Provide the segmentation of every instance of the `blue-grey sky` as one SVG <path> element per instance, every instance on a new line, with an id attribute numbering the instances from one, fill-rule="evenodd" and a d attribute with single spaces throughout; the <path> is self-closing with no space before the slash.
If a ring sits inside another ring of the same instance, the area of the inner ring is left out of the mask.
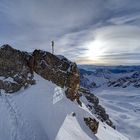
<path id="1" fill-rule="evenodd" d="M 51 51 L 51 40 L 55 40 L 55 53 L 63 55 L 76 62 L 80 64 L 93 64 L 116 65 L 136 65 L 140 64 L 140 0 L 0 0 L 0 45 L 9 44 L 16 48 L 27 51 L 32 51 L 35 49 L 42 49 L 47 51 Z"/>

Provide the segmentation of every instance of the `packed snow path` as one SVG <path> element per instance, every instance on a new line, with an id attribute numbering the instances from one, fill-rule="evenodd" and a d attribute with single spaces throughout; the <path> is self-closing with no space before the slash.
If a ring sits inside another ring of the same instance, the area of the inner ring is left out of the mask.
<path id="1" fill-rule="evenodd" d="M 12 127 L 11 128 L 11 140 L 17 139 L 21 140 L 20 136 L 19 136 L 17 128 L 18 128 L 18 123 L 17 125 L 18 121 L 17 117 L 16 112 L 13 107 L 12 107 L 10 102 L 9 101 L 8 97 L 4 94 L 2 94 L 2 100 L 9 114 L 9 120 L 7 121 L 10 121 Z"/>
<path id="2" fill-rule="evenodd" d="M 9 114 L 9 119 L 6 121 L 9 121 L 11 124 L 11 138 L 9 139 L 14 140 L 25 140 L 29 139 L 32 140 L 36 140 L 36 136 L 34 132 L 33 133 L 33 129 L 27 120 L 24 119 L 26 118 L 23 118 L 21 113 L 19 107 L 18 108 L 14 100 L 13 95 L 7 95 L 3 93 L 4 94 L 0 94 L 2 95 L 2 100 Z M 28 135 L 28 139 L 27 137 Z"/>

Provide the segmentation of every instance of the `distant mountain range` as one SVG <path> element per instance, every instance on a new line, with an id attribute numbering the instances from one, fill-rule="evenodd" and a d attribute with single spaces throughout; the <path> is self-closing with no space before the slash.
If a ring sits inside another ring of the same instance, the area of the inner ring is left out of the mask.
<path id="1" fill-rule="evenodd" d="M 79 66 L 80 72 L 81 86 L 91 89 L 91 88 L 106 87 L 118 87 L 125 88 L 130 87 L 139 88 L 140 86 L 140 66 L 104 66 L 86 65 L 81 65 Z"/>

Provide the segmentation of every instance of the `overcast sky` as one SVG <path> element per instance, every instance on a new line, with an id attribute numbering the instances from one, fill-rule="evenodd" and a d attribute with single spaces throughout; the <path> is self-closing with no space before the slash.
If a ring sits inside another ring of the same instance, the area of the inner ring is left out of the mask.
<path id="1" fill-rule="evenodd" d="M 9 44 L 16 48 L 23 50 L 29 51 L 33 51 L 35 49 L 42 49 L 47 51 L 51 51 L 51 40 L 55 40 L 55 53 L 63 55 L 76 62 L 80 64 L 93 64 L 116 65 L 135 65 L 140 64 L 140 0 L 0 0 L 0 45 Z"/>

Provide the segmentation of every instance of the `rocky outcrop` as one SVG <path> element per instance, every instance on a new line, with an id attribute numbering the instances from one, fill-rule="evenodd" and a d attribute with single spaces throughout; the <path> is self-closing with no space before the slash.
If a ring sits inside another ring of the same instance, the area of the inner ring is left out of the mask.
<path id="1" fill-rule="evenodd" d="M 28 66 L 28 60 L 30 56 L 26 52 L 22 52 L 12 48 L 11 46 L 7 45 L 3 45 L 0 49 L 0 76 L 4 78 L 1 78 L 0 81 L 0 89 L 2 89 L 6 92 L 8 93 L 12 93 L 17 91 L 19 90 L 23 87 L 27 87 L 29 85 L 35 84 L 35 79 L 34 81 L 32 74 L 31 76 L 30 68 Z"/>
<path id="2" fill-rule="evenodd" d="M 81 88 L 79 89 L 79 93 L 82 97 L 83 95 L 87 100 L 89 102 L 85 103 L 86 105 L 92 113 L 96 115 L 97 118 L 103 122 L 105 122 L 110 126 L 115 129 L 115 127 L 113 123 L 110 119 L 108 114 L 106 113 L 105 108 L 102 107 L 99 103 L 99 99 L 92 93 L 87 89 L 83 88 Z"/>
<path id="3" fill-rule="evenodd" d="M 97 122 L 96 119 L 93 119 L 90 117 L 87 118 L 84 118 L 84 120 L 86 124 L 91 130 L 94 134 L 96 134 L 98 130 L 99 124 L 98 120 Z"/>
<path id="4" fill-rule="evenodd" d="M 39 50 L 36 50 L 31 54 L 14 49 L 11 46 L 7 45 L 3 45 L 0 49 L 0 78 L 1 76 L 0 80 L 0 89 L 2 89 L 7 93 L 13 93 L 19 90 L 23 87 L 25 88 L 30 85 L 35 84 L 34 76 L 33 73 L 35 72 L 40 75 L 47 80 L 51 81 L 57 85 L 66 89 L 66 96 L 70 99 L 79 101 L 79 97 L 77 94 L 78 88 L 79 90 L 80 80 L 80 75 L 76 64 L 71 62 L 67 59 L 64 57 L 56 56 L 48 52 L 43 51 Z"/>
<path id="5" fill-rule="evenodd" d="M 61 87 L 66 87 L 66 95 L 69 99 L 73 100 L 77 99 L 78 100 L 77 92 L 79 88 L 80 80 L 79 70 L 78 69 L 76 64 L 71 62 L 65 58 L 63 57 L 58 57 L 48 52 L 43 51 L 39 50 L 35 50 L 33 53 L 34 63 L 34 71 L 40 75 L 44 78 L 48 80 L 50 80 L 54 83 Z"/>

